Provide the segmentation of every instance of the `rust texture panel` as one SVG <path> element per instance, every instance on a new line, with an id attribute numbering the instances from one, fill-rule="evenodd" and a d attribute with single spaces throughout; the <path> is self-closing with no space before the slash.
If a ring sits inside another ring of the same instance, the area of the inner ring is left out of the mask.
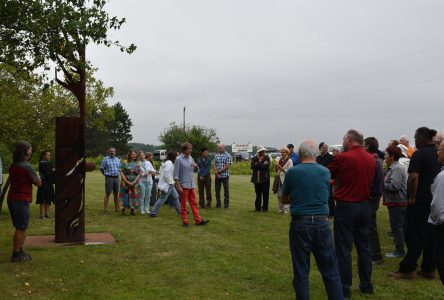
<path id="1" fill-rule="evenodd" d="M 69 117 L 60 117 L 56 119 L 56 180 L 55 227 L 55 242 L 85 242 L 85 217 L 84 213 L 85 201 L 85 150 L 84 127 L 81 118 Z"/>

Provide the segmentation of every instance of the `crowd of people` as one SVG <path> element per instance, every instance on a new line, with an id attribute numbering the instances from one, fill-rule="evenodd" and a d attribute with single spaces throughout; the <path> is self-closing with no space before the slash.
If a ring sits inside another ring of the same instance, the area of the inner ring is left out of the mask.
<path id="1" fill-rule="evenodd" d="M 434 280 L 436 268 L 444 285 L 444 168 L 444 136 L 429 128 L 422 127 L 417 129 L 414 136 L 416 149 L 410 145 L 408 137 L 404 135 L 397 140 L 391 140 L 384 151 L 380 151 L 380 145 L 376 137 L 364 137 L 361 132 L 351 129 L 344 135 L 342 146 L 330 148 L 324 143 L 317 144 L 312 140 L 302 140 L 296 152 L 293 144 L 280 148 L 280 157 L 275 165 L 276 176 L 270 177 L 271 160 L 264 147 L 260 147 L 251 161 L 251 178 L 256 196 L 254 208 L 256 212 L 267 212 L 269 208 L 269 194 L 270 188 L 277 198 L 279 214 L 291 214 L 289 236 L 294 275 L 293 284 L 297 299 L 309 299 L 308 278 L 312 252 L 324 282 L 329 299 L 351 298 L 352 288 L 352 248 L 354 244 L 358 256 L 359 288 L 362 293 L 373 294 L 372 265 L 384 263 L 384 257 L 401 259 L 398 270 L 387 274 L 394 279 L 414 279 L 418 276 Z M 216 208 L 230 208 L 229 180 L 232 157 L 225 150 L 225 145 L 219 144 L 214 159 L 210 158 L 208 148 L 202 148 L 196 163 L 191 155 L 193 144 L 184 143 L 179 154 L 176 150 L 170 150 L 160 168 L 158 180 L 151 153 L 138 152 L 131 150 L 125 160 L 120 160 L 116 155 L 116 148 L 110 147 L 108 156 L 102 161 L 100 169 L 105 178 L 105 192 L 103 212 L 107 213 L 109 198 L 113 193 L 114 209 L 121 214 L 159 216 L 160 209 L 166 203 L 175 209 L 181 220 L 183 227 L 189 227 L 189 208 L 197 226 L 205 225 L 210 221 L 201 217 L 199 209 L 212 209 L 212 173 L 214 177 Z M 48 207 L 55 199 L 53 186 L 55 170 L 50 161 L 51 153 L 45 150 L 40 157 L 39 176 L 28 162 L 32 154 L 32 146 L 26 142 L 20 142 L 15 149 L 13 163 L 9 170 L 10 189 L 8 196 L 8 206 L 15 229 L 11 262 L 31 260 L 31 256 L 22 249 L 29 220 L 29 204 L 32 199 L 32 185 L 38 186 L 37 201 L 40 206 L 40 218 L 49 218 Z M 388 210 L 390 231 L 386 233 L 393 237 L 393 251 L 383 254 L 381 250 L 377 217 L 381 200 Z M 195 172 L 197 172 L 198 201 L 197 202 Z M 418 260 L 422 255 L 422 262 L 418 270 Z M 333 234 L 329 224 L 333 219 Z M 220 195 L 223 187 L 223 203 Z"/>

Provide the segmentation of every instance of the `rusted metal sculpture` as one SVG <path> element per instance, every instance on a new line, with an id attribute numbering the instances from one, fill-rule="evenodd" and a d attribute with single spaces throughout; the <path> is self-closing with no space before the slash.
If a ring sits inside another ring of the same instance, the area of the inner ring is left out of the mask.
<path id="1" fill-rule="evenodd" d="M 60 117 L 56 119 L 56 184 L 55 223 L 55 242 L 78 242 L 80 243 L 85 241 L 85 217 L 84 213 L 85 203 L 85 150 L 84 123 L 81 118 L 69 117 Z"/>

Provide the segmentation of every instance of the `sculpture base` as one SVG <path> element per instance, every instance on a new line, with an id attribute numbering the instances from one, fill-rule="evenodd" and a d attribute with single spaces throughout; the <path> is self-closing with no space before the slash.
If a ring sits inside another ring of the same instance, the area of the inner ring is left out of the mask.
<path id="1" fill-rule="evenodd" d="M 115 244 L 115 240 L 113 236 L 109 233 L 103 232 L 105 233 L 86 233 L 84 242 L 77 242 L 55 243 L 55 236 L 53 235 L 31 236 L 27 236 L 25 241 L 24 248 L 49 248 L 66 246 L 70 246 L 85 245 L 85 246 L 92 245 L 102 245 Z"/>

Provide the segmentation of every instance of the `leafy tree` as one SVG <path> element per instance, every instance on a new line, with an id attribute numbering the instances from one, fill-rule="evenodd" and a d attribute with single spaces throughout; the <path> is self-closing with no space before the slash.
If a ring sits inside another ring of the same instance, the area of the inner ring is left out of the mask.
<path id="1" fill-rule="evenodd" d="M 133 124 L 127 112 L 123 107 L 120 102 L 118 102 L 111 107 L 114 109 L 114 119 L 107 123 L 108 141 L 107 147 L 114 146 L 119 153 L 122 154 L 128 152 L 130 148 L 127 143 L 132 140 L 131 129 Z"/>
<path id="2" fill-rule="evenodd" d="M 219 143 L 219 139 L 215 130 L 196 125 L 190 126 L 191 125 L 186 126 L 185 131 L 182 126 L 180 126 L 175 123 L 171 123 L 169 128 L 166 129 L 160 134 L 159 139 L 163 144 L 166 149 L 171 149 L 180 150 L 182 144 L 186 142 L 190 142 L 193 146 L 193 150 L 192 157 L 197 158 L 202 148 L 205 147 L 209 148 L 210 151 L 215 151 L 217 147 L 217 143 Z"/>
<path id="3" fill-rule="evenodd" d="M 129 146 L 131 150 L 147 152 L 152 152 L 159 149 L 163 149 L 161 145 L 155 145 L 139 143 L 131 142 L 133 143 L 128 143 L 128 148 Z"/>
<path id="4" fill-rule="evenodd" d="M 136 48 L 133 44 L 128 47 L 124 47 L 117 41 L 110 40 L 107 35 L 109 29 L 118 30 L 126 20 L 115 17 L 110 17 L 104 8 L 108 1 L 102 0 L 48 0 L 44 1 L 26 0 L 15 1 L 5 0 L 0 0 L 0 62 L 5 62 L 29 73 L 41 67 L 46 71 L 50 69 L 50 62 L 57 64 L 55 69 L 63 71 L 63 79 L 55 77 L 56 82 L 74 94 L 79 103 L 80 116 L 84 122 L 86 115 L 86 82 L 87 78 L 86 71 L 91 67 L 90 63 L 86 58 L 85 50 L 87 45 L 91 43 L 108 46 L 115 45 L 119 47 L 122 52 L 132 53 Z"/>

